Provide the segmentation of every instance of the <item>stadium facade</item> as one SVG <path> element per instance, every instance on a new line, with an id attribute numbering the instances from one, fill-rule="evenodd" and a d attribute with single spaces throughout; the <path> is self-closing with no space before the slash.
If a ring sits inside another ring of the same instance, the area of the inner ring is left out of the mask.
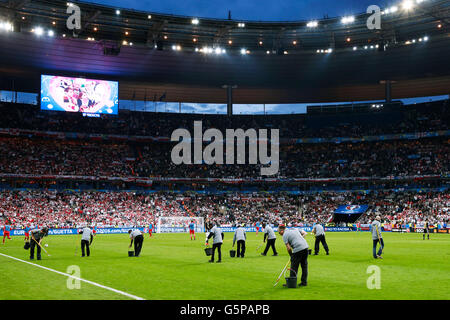
<path id="1" fill-rule="evenodd" d="M 354 21 L 344 23 L 343 17 L 316 20 L 317 26 L 311 27 L 311 21 L 285 22 L 265 22 L 225 20 L 167 15 L 103 6 L 90 3 L 74 2 L 81 10 L 81 30 L 67 30 L 68 8 L 72 4 L 65 1 L 11 1 L 1 0 L 0 5 L 0 19 L 10 32 L 0 32 L 0 66 L 2 73 L 0 89 L 38 93 L 40 74 L 51 74 L 101 78 L 120 81 L 120 100 L 152 100 L 165 94 L 166 101 L 205 103 L 283 103 L 353 101 L 390 99 L 448 94 L 450 80 L 448 22 L 449 2 L 440 0 L 421 1 L 408 11 L 402 9 L 400 1 L 396 6 L 381 9 L 381 29 L 368 30 L 367 21 L 371 14 L 364 13 L 354 16 Z M 223 86 L 236 87 L 231 96 Z"/>

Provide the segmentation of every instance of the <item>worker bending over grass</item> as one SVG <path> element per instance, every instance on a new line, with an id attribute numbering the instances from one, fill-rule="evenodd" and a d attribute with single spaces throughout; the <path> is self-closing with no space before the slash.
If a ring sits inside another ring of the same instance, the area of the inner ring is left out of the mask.
<path id="1" fill-rule="evenodd" d="M 291 258 L 290 277 L 297 277 L 299 266 L 300 264 L 302 269 L 301 282 L 297 285 L 300 287 L 307 286 L 308 266 L 307 260 L 308 256 L 308 249 L 309 247 L 307 242 L 303 236 L 307 234 L 305 231 L 294 228 L 286 230 L 286 226 L 281 224 L 278 228 L 278 233 L 282 236 L 288 252 Z"/>

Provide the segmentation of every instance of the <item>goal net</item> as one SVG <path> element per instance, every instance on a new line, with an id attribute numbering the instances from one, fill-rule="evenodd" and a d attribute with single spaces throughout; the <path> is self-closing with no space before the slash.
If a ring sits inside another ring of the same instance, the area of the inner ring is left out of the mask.
<path id="1" fill-rule="evenodd" d="M 157 233 L 180 233 L 189 232 L 189 225 L 192 220 L 195 226 L 195 230 L 196 233 L 200 232 L 204 232 L 204 217 L 195 217 L 167 216 L 163 216 L 158 218 L 157 223 Z"/>

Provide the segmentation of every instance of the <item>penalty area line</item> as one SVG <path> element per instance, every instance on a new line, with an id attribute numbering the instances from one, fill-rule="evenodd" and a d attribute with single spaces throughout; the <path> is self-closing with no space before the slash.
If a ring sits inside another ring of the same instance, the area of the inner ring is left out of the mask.
<path id="1" fill-rule="evenodd" d="M 145 299 L 125 292 L 120 290 L 105 286 L 98 283 L 77 277 L 66 273 L 62 272 L 49 268 L 33 263 L 23 260 L 1 253 L 0 254 L 0 255 L 8 258 L 28 264 L 37 267 L 71 278 L 88 283 L 95 286 L 114 292 L 128 297 L 137 300 L 145 300 Z"/>

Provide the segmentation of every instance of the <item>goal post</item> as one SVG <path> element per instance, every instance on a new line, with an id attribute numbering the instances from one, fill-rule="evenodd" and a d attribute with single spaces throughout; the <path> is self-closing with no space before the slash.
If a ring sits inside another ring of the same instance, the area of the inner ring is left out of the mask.
<path id="1" fill-rule="evenodd" d="M 200 233 L 205 231 L 204 224 L 204 217 L 195 217 L 173 216 L 162 216 L 158 217 L 157 224 L 157 233 L 189 233 L 189 225 L 192 220 L 195 225 L 195 232 Z"/>

